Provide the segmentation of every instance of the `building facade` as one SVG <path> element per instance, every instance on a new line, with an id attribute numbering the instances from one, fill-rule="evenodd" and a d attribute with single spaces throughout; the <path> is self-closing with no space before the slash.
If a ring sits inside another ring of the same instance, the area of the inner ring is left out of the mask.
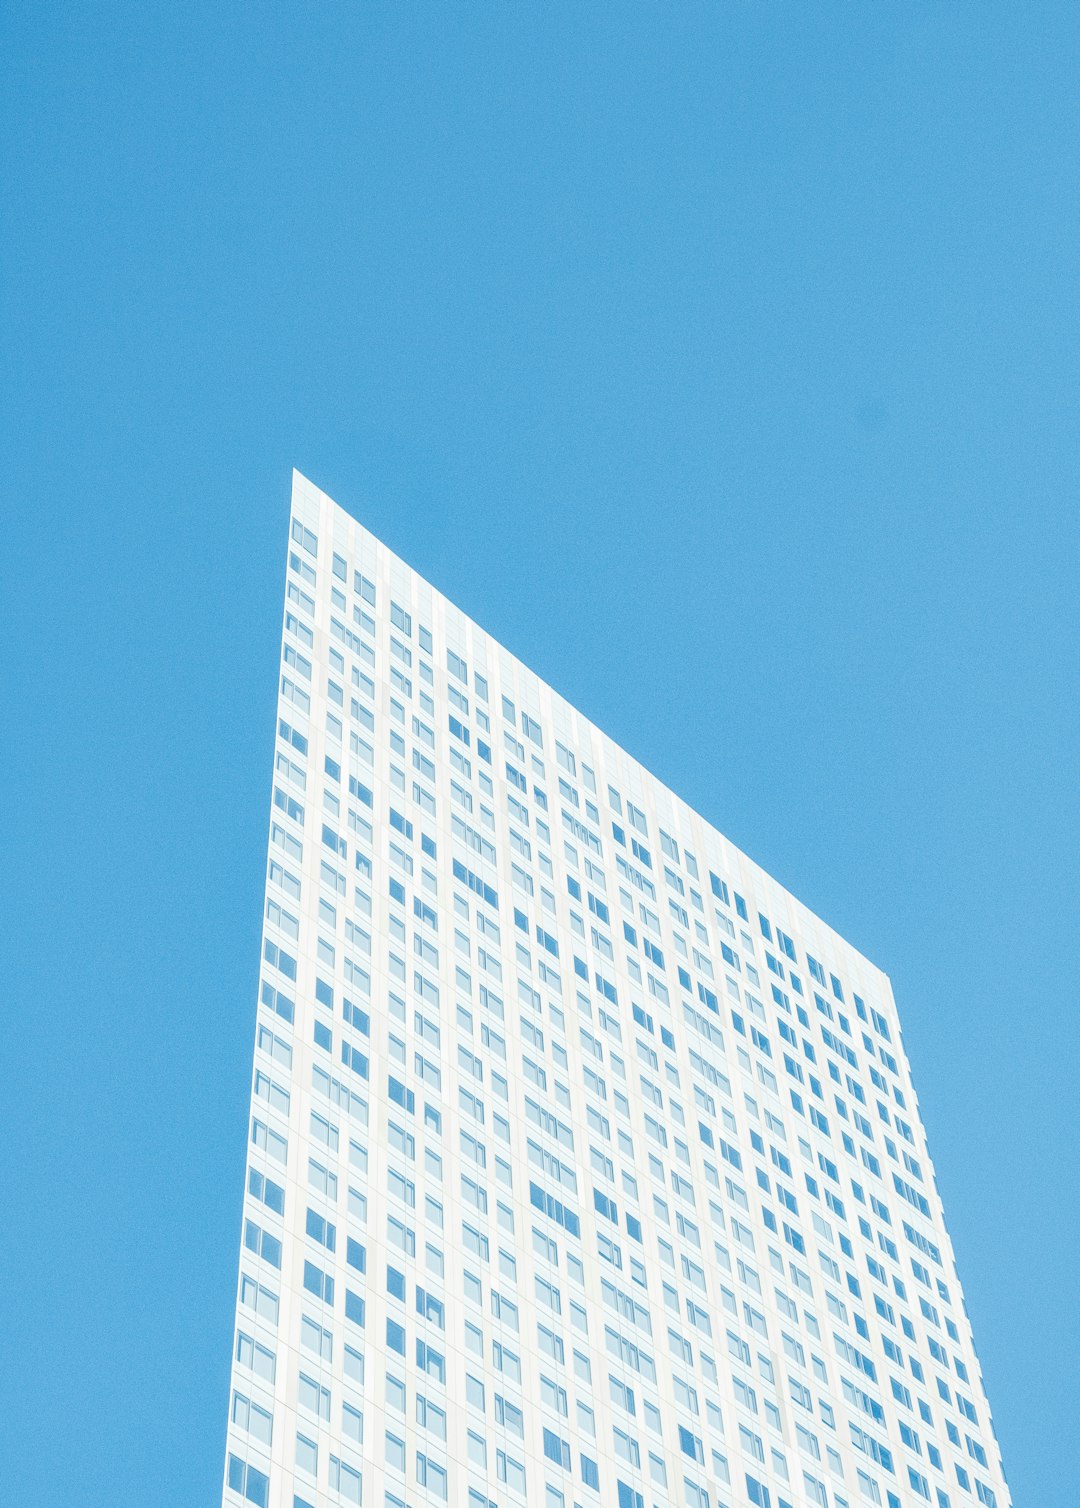
<path id="1" fill-rule="evenodd" d="M 887 978 L 303 477 L 294 476 L 251 1107 L 224 1489 L 228 1508 L 458 1505 L 462 1508 L 864 1508 L 1007 1508 L 1010 1502 Z"/>

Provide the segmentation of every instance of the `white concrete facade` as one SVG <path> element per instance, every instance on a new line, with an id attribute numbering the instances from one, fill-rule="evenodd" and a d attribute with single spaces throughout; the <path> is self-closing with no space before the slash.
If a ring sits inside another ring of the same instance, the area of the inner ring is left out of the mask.
<path id="1" fill-rule="evenodd" d="M 224 1491 L 228 1508 L 320 1508 L 323 1504 L 663 1508 L 1010 1505 L 888 979 L 309 482 L 294 475 L 247 1176 Z"/>

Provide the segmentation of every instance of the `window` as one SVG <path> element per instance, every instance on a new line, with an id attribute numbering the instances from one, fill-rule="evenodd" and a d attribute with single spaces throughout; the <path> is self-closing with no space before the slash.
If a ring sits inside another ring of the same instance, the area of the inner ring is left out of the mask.
<path id="1" fill-rule="evenodd" d="M 237 1493 L 256 1508 L 268 1508 L 269 1498 L 269 1480 L 267 1475 L 230 1453 L 227 1468 L 227 1483 L 230 1490 Z"/>

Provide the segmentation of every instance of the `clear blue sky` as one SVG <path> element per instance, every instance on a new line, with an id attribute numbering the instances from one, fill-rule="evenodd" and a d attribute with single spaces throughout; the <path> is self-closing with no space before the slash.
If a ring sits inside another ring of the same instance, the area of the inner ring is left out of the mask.
<path id="1" fill-rule="evenodd" d="M 0 1095 L 0 1501 L 30 1508 L 200 1508 L 216 1501 L 222 1467 L 290 467 L 299 466 L 892 975 L 1007 1468 L 1019 1508 L 1076 1504 L 1077 1380 L 1077 781 L 1078 9 L 1074 3 L 440 3 L 79 5 L 9 0 L 1 24 L 2 355 L 5 1017 Z"/>

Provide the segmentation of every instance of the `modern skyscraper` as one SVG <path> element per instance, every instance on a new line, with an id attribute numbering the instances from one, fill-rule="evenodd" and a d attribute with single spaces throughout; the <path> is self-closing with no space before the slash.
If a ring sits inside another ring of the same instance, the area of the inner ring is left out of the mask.
<path id="1" fill-rule="evenodd" d="M 224 1502 L 232 1508 L 322 1508 L 322 1504 L 559 1508 L 819 1508 L 1008 1507 L 1009 1498 L 887 977 L 299 474 L 294 478 Z"/>

